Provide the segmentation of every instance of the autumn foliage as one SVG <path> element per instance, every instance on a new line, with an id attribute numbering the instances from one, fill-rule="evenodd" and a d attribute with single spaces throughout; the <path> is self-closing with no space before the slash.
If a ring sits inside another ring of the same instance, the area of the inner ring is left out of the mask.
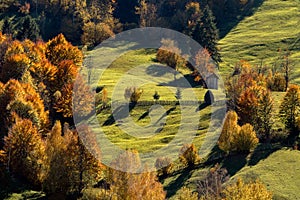
<path id="1" fill-rule="evenodd" d="M 108 181 L 111 185 L 111 192 L 116 199 L 125 200 L 130 199 L 161 200 L 165 199 L 166 193 L 164 192 L 162 184 L 157 180 L 157 175 L 153 172 L 149 172 L 147 167 L 142 167 L 139 156 L 137 152 L 133 150 L 128 150 L 123 153 L 119 155 L 115 161 L 114 160 L 111 166 L 114 168 L 108 168 Z"/>
<path id="2" fill-rule="evenodd" d="M 4 139 L 4 145 L 3 149 L 4 153 L 4 157 L 2 162 L 4 162 L 10 172 L 21 177 L 26 179 L 29 182 L 38 187 L 41 183 L 43 179 L 44 173 L 43 164 L 45 160 L 45 146 L 41 136 L 38 131 L 37 127 L 28 119 L 22 119 L 16 116 L 16 122 L 9 131 L 8 135 Z"/>
<path id="3" fill-rule="evenodd" d="M 227 200 L 246 200 L 250 199 L 257 200 L 271 200 L 273 195 L 272 194 L 261 181 L 257 180 L 253 182 L 248 183 L 244 183 L 244 181 L 243 180 L 239 178 L 236 183 L 233 184 L 229 186 L 224 190 L 225 198 Z"/>
<path id="4" fill-rule="evenodd" d="M 218 143 L 219 148 L 224 151 L 228 153 L 229 152 L 245 152 L 247 153 L 257 145 L 259 141 L 254 130 L 253 131 L 253 126 L 249 124 L 246 124 L 241 127 L 237 124 L 238 119 L 238 115 L 233 111 L 229 111 L 226 116 L 221 134 Z"/>

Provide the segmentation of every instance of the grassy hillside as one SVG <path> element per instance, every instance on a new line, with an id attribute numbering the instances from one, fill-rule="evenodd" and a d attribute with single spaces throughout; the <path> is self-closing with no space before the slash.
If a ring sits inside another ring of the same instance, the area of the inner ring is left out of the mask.
<path id="1" fill-rule="evenodd" d="M 283 50 L 288 49 L 291 53 L 290 59 L 294 67 L 293 78 L 295 83 L 300 83 L 300 34 L 300 0 L 265 0 L 253 15 L 245 18 L 222 39 L 220 40 L 219 45 L 224 62 L 221 65 L 221 71 L 226 74 L 239 60 L 246 60 L 255 65 L 262 63 L 271 67 L 275 62 L 278 57 L 278 48 Z"/>
<path id="2" fill-rule="evenodd" d="M 272 154 L 266 159 L 261 161 L 254 166 L 248 166 L 244 168 L 232 178 L 240 176 L 246 179 L 255 179 L 257 178 L 264 182 L 271 191 L 273 192 L 275 200 L 294 199 L 300 199 L 300 181 L 299 177 L 300 169 L 300 151 L 281 150 Z"/>

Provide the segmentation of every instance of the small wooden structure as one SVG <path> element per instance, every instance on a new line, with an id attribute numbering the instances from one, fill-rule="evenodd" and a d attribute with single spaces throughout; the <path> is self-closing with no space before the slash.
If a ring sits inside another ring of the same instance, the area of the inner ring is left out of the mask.
<path id="1" fill-rule="evenodd" d="M 205 78 L 205 82 L 208 89 L 216 89 L 217 91 L 218 87 L 218 84 L 219 76 L 214 73 L 213 73 L 209 72 L 211 73 L 206 74 Z"/>

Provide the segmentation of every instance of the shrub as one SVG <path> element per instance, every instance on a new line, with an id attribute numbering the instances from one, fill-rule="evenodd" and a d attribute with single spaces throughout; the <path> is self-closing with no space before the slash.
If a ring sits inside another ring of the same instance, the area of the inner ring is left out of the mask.
<path id="1" fill-rule="evenodd" d="M 266 186 L 261 182 L 257 180 L 255 182 L 251 182 L 247 184 L 244 183 L 242 179 L 239 178 L 236 183 L 227 187 L 224 191 L 225 197 L 226 200 L 250 200 L 248 199 L 255 200 L 271 200 L 272 198 L 272 194 L 271 192 L 267 190 Z"/>
<path id="2" fill-rule="evenodd" d="M 170 174 L 171 171 L 173 167 L 173 164 L 171 159 L 167 157 L 160 157 L 159 159 L 158 157 L 155 163 L 155 166 L 159 173 L 163 174 L 161 175 L 166 175 Z"/>
<path id="3" fill-rule="evenodd" d="M 181 162 L 189 167 L 191 167 L 195 165 L 200 159 L 199 155 L 198 154 L 198 149 L 196 148 L 194 144 L 185 144 L 180 150 L 180 158 Z"/>
<path id="4" fill-rule="evenodd" d="M 176 70 L 179 66 L 184 66 L 186 63 L 185 59 L 181 56 L 181 51 L 176 45 L 174 41 L 169 39 L 163 39 L 162 42 L 162 47 L 158 49 L 156 57 L 157 61 L 161 63 L 165 64 L 170 67 Z"/>
<path id="5" fill-rule="evenodd" d="M 286 87 L 286 83 L 285 79 L 283 75 L 279 73 L 275 73 L 270 82 L 270 85 L 267 86 L 273 91 L 285 91 Z"/>
<path id="6" fill-rule="evenodd" d="M 198 196 L 197 193 L 193 192 L 193 191 L 186 187 L 182 187 L 179 191 L 177 195 L 177 199 L 180 200 L 198 200 Z"/>
<path id="7" fill-rule="evenodd" d="M 154 100 L 157 101 L 159 100 L 160 96 L 156 90 L 153 96 Z"/>
<path id="8" fill-rule="evenodd" d="M 229 178 L 228 172 L 225 168 L 221 168 L 219 164 L 217 164 L 212 168 L 211 168 L 205 179 L 198 182 L 197 185 L 197 190 L 199 194 L 200 199 L 202 200 L 212 199 L 210 200 L 220 199 L 223 189 L 223 185 Z"/>
<path id="9" fill-rule="evenodd" d="M 143 92 L 144 91 L 135 87 L 129 87 L 125 89 L 125 91 L 124 95 L 125 99 L 129 99 L 131 103 L 137 103 L 141 96 Z"/>
<path id="10" fill-rule="evenodd" d="M 257 145 L 259 141 L 254 130 L 253 131 L 253 126 L 249 124 L 244 124 L 246 125 L 243 125 L 238 133 L 234 138 L 234 145 L 236 149 L 237 152 L 245 152 L 247 153 Z"/>

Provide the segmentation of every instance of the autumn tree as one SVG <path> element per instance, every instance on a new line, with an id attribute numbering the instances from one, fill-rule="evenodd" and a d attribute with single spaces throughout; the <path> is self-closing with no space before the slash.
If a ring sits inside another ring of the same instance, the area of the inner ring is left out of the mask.
<path id="1" fill-rule="evenodd" d="M 183 66 L 185 66 L 186 62 L 182 55 L 180 54 L 182 53 L 180 49 L 177 46 L 176 42 L 172 40 L 168 39 L 162 39 L 161 44 L 162 42 L 162 46 L 158 49 L 156 56 L 156 59 L 161 63 L 165 64 L 170 67 L 176 70 L 180 67 Z"/>
<path id="2" fill-rule="evenodd" d="M 44 183 L 44 190 L 49 194 L 57 193 L 70 194 L 80 194 L 83 188 L 94 184 L 99 180 L 102 169 L 102 166 L 100 162 L 101 154 L 96 142 L 94 135 L 89 128 L 83 125 L 79 127 L 77 131 L 71 131 L 66 125 L 62 128 L 59 122 L 56 122 L 53 128 L 49 134 L 46 141 L 46 147 L 47 163 L 46 161 L 47 171 Z"/>
<path id="3" fill-rule="evenodd" d="M 46 142 L 46 149 L 45 154 L 46 152 L 47 159 L 45 163 L 46 168 L 46 172 L 45 179 L 43 183 L 43 189 L 47 194 L 60 193 L 65 193 L 69 192 L 69 188 L 71 187 L 71 183 L 68 176 L 68 170 L 66 164 L 68 158 L 67 158 L 65 154 L 67 149 L 67 144 L 64 139 L 61 132 L 62 128 L 60 123 L 56 122 L 49 134 L 48 134 Z"/>
<path id="4" fill-rule="evenodd" d="M 19 81 L 15 80 L 10 80 L 3 86 L 0 92 L 0 102 L 1 100 L 0 110 L 3 115 L 0 119 L 2 134 L 5 134 L 10 126 L 12 125 L 13 121 L 12 114 L 14 113 L 18 114 L 22 118 L 31 120 L 34 125 L 40 130 L 42 131 L 48 127 L 49 123 L 48 112 L 45 110 L 43 102 L 40 97 L 40 96 L 33 87 L 32 85 L 24 83 L 20 83 Z"/>
<path id="5" fill-rule="evenodd" d="M 239 178 L 234 184 L 227 186 L 225 190 L 224 191 L 225 199 L 228 200 L 246 200 L 250 199 L 257 200 L 271 200 L 273 196 L 272 194 L 261 181 L 257 180 L 253 182 L 248 183 L 244 183 L 244 181 L 243 180 Z"/>
<path id="6" fill-rule="evenodd" d="M 96 24 L 93 22 L 87 22 L 89 23 L 85 23 L 83 27 L 83 33 L 81 37 L 81 39 L 82 43 L 87 45 L 90 46 L 95 46 L 99 44 L 103 41 L 115 35 L 114 34 L 114 33 L 110 26 L 104 23 L 100 23 Z"/>
<path id="7" fill-rule="evenodd" d="M 125 90 L 124 95 L 125 99 L 129 99 L 131 103 L 137 103 L 143 93 L 143 90 L 135 87 L 127 87 Z"/>
<path id="8" fill-rule="evenodd" d="M 245 61 L 242 60 L 235 66 L 235 70 L 233 74 L 228 78 L 225 85 L 226 85 L 226 93 L 229 99 L 227 103 L 229 108 L 229 109 L 238 111 L 237 105 L 238 107 L 238 101 L 240 97 L 242 92 L 246 90 L 246 88 L 248 88 L 252 86 L 257 85 L 256 79 L 258 75 L 256 71 L 252 69 L 249 63 Z"/>
<path id="9" fill-rule="evenodd" d="M 272 116 L 273 110 L 273 100 L 271 96 L 271 92 L 268 90 L 263 90 L 260 97 L 258 101 L 258 112 L 257 110 L 258 116 L 258 123 L 255 124 L 254 127 L 257 133 L 258 138 L 262 141 L 267 141 L 267 143 L 270 139 L 271 132 L 274 121 L 273 120 L 273 114 Z"/>
<path id="10" fill-rule="evenodd" d="M 195 30 L 195 28 L 197 24 L 200 20 L 200 18 L 202 14 L 202 12 L 200 8 L 200 3 L 196 2 L 190 2 L 185 5 L 186 22 L 186 27 L 184 31 L 184 33 L 190 36 L 192 35 Z"/>
<path id="11" fill-rule="evenodd" d="M 4 162 L 11 173 L 24 178 L 32 184 L 39 188 L 43 180 L 44 173 L 43 166 L 45 158 L 45 153 L 44 155 L 45 148 L 44 143 L 37 129 L 32 122 L 28 119 L 22 119 L 17 116 L 15 118 L 15 123 L 9 131 L 8 136 L 4 138 L 4 145 L 3 149 L 5 154 L 4 158 L 5 160 Z"/>
<path id="12" fill-rule="evenodd" d="M 53 64 L 57 66 L 60 62 L 65 60 L 69 60 L 73 61 L 73 63 L 79 67 L 82 63 L 83 59 L 83 55 L 81 51 L 76 47 L 69 43 L 63 35 L 64 34 L 60 34 L 54 38 L 47 43 L 46 47 L 46 51 L 45 53 L 48 60 Z"/>
<path id="13" fill-rule="evenodd" d="M 222 130 L 218 143 L 219 148 L 224 151 L 227 152 L 234 150 L 234 135 L 236 135 L 239 133 L 240 129 L 239 125 L 237 124 L 238 120 L 238 115 L 233 111 L 229 111 L 226 115 Z"/>
<path id="14" fill-rule="evenodd" d="M 300 111 L 300 97 L 299 86 L 295 85 L 290 85 L 290 86 L 287 91 L 282 102 L 281 101 L 280 112 L 280 116 L 282 120 L 285 124 L 287 129 L 291 130 L 292 131 L 296 129 L 296 119 L 299 115 Z"/>
<path id="15" fill-rule="evenodd" d="M 272 121 L 271 123 L 272 118 L 272 114 L 273 102 L 270 91 L 262 86 L 257 86 L 256 84 L 247 88 L 242 92 L 238 100 L 238 113 L 240 117 L 240 124 L 250 123 L 254 125 L 256 131 L 261 135 L 269 135 L 271 129 Z M 263 127 L 262 126 L 263 123 L 265 123 Z"/>
<path id="16" fill-rule="evenodd" d="M 181 162 L 189 167 L 193 167 L 200 159 L 200 156 L 198 154 L 198 150 L 195 146 L 194 144 L 185 144 L 180 150 L 179 159 L 180 157 Z"/>
<path id="17" fill-rule="evenodd" d="M 203 180 L 197 182 L 197 189 L 198 195 L 200 200 L 210 200 L 221 199 L 223 190 L 224 188 L 224 183 L 229 180 L 229 177 L 228 172 L 225 168 L 221 168 L 220 164 L 217 163 L 214 167 L 211 168 Z"/>
<path id="18" fill-rule="evenodd" d="M 116 199 L 124 200 L 131 199 L 159 199 L 165 199 L 166 193 L 164 192 L 162 184 L 158 181 L 155 173 L 149 172 L 147 168 L 142 168 L 139 156 L 137 152 L 132 150 L 126 150 L 124 153 L 120 154 L 116 160 L 112 162 L 111 166 L 108 170 L 107 176 L 110 186 L 112 194 L 115 194 Z M 140 170 L 145 170 L 144 172 L 136 173 Z"/>
<path id="19" fill-rule="evenodd" d="M 155 166 L 159 173 L 163 175 L 167 175 L 170 174 L 171 171 L 173 167 L 173 164 L 171 159 L 167 157 L 160 157 L 156 159 Z"/>
<path id="20" fill-rule="evenodd" d="M 253 131 L 253 126 L 249 124 L 244 124 L 246 125 L 241 126 L 240 130 L 237 135 L 234 135 L 233 142 L 233 146 L 235 147 L 235 151 L 245 153 L 249 153 L 249 151 L 256 147 L 259 141 L 254 130 Z"/>
<path id="21" fill-rule="evenodd" d="M 139 6 L 136 7 L 136 12 L 140 17 L 139 23 L 140 27 L 149 27 L 154 26 L 157 18 L 157 8 L 155 4 L 154 3 L 146 2 L 145 0 L 141 0 L 140 2 L 139 0 Z"/>

